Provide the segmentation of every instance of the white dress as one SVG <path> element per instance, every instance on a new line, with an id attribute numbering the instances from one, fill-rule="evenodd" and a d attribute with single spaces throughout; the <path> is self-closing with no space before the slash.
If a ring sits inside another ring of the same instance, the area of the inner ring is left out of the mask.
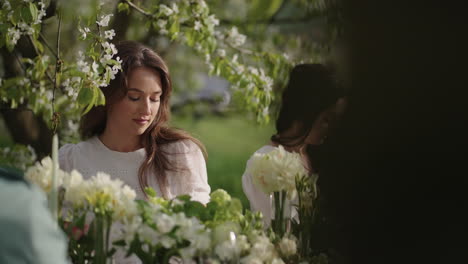
<path id="1" fill-rule="evenodd" d="M 108 174 L 113 178 L 118 178 L 135 190 L 137 194 L 137 199 L 144 199 L 144 193 L 139 184 L 138 175 L 139 168 L 146 156 L 146 151 L 144 148 L 131 152 L 119 152 L 111 150 L 104 145 L 97 136 L 76 144 L 67 144 L 61 147 L 59 151 L 59 161 L 61 169 L 68 172 L 75 169 L 81 173 L 85 179 L 89 178 L 99 172 L 104 172 Z M 182 170 L 166 172 L 168 183 L 168 198 L 173 198 L 179 195 L 186 194 L 190 195 L 193 200 L 206 204 L 209 200 L 210 188 L 207 179 L 206 163 L 200 148 L 190 140 L 182 140 L 165 145 L 164 150 L 169 153 L 168 160 L 178 168 L 183 168 Z M 161 191 L 154 175 L 149 175 L 148 180 L 148 184 L 161 196 Z"/>
<path id="2" fill-rule="evenodd" d="M 271 200 L 270 195 L 265 194 L 261 189 L 257 188 L 253 182 L 252 175 L 247 172 L 250 165 L 250 158 L 246 164 L 246 168 L 244 173 L 242 177 L 242 182 L 243 190 L 250 203 L 250 210 L 253 212 L 261 212 L 263 216 L 265 227 L 269 226 L 273 217 L 272 214 L 271 205 L 272 201 Z M 276 148 L 270 145 L 265 145 L 259 149 L 254 153 L 263 154 L 270 152 L 276 149 Z M 291 216 L 297 220 L 297 212 L 292 205 L 291 212 Z M 295 200 L 291 202 L 294 204 L 297 201 Z"/>

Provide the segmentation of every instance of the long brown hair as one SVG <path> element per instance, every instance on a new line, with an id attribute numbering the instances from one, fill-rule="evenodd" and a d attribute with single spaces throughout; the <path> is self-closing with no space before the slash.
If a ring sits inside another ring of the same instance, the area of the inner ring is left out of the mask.
<path id="1" fill-rule="evenodd" d="M 169 127 L 167 123 L 170 119 L 170 108 L 169 101 L 172 90 L 172 84 L 168 68 L 162 58 L 155 52 L 151 49 L 139 43 L 131 41 L 121 41 L 116 46 L 118 52 L 114 57 L 119 57 L 122 61 L 122 69 L 110 83 L 108 86 L 101 88 L 106 98 L 106 105 L 92 108 L 87 114 L 82 117 L 80 124 L 80 135 L 84 139 L 103 133 L 105 129 L 107 119 L 106 112 L 108 106 L 122 99 L 127 94 L 127 77 L 132 70 L 138 67 L 147 67 L 156 70 L 159 74 L 162 87 L 162 93 L 160 97 L 160 104 L 158 112 L 153 122 L 141 136 L 141 142 L 146 151 L 147 155 L 140 167 L 138 174 L 140 187 L 144 190 L 148 185 L 149 170 L 153 170 L 162 193 L 163 197 L 168 198 L 168 182 L 166 171 L 186 169 L 177 167 L 169 161 L 168 155 L 175 154 L 166 152 L 162 146 L 169 143 L 187 139 L 192 141 L 199 146 L 206 157 L 206 151 L 201 142 L 191 136 L 186 132 L 181 130 Z"/>

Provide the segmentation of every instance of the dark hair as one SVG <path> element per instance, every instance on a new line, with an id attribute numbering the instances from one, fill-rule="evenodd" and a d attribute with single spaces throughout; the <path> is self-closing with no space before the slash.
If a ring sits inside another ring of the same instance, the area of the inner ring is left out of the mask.
<path id="1" fill-rule="evenodd" d="M 294 67 L 290 74 L 289 81 L 282 95 L 282 102 L 278 117 L 276 121 L 276 134 L 271 137 L 272 142 L 285 146 L 295 146 L 303 143 L 311 130 L 314 123 L 320 114 L 322 112 L 337 102 L 338 99 L 343 96 L 339 86 L 333 76 L 331 71 L 321 64 L 299 64 Z M 285 137 L 281 134 L 292 127 L 295 123 L 299 124 L 299 132 L 292 136 Z"/>
<path id="2" fill-rule="evenodd" d="M 106 111 L 108 106 L 123 98 L 127 92 L 127 77 L 132 70 L 138 67 L 147 67 L 156 70 L 159 74 L 162 87 L 162 93 L 160 97 L 160 104 L 158 112 L 154 120 L 141 137 L 142 144 L 145 149 L 147 154 L 146 158 L 140 167 L 138 174 L 140 186 L 143 189 L 148 186 L 148 175 L 146 172 L 151 169 L 155 170 L 156 179 L 162 192 L 163 197 L 167 198 L 167 182 L 166 171 L 179 169 L 169 162 L 168 157 L 169 153 L 165 152 L 161 147 L 162 145 L 181 140 L 187 139 L 192 141 L 199 146 L 206 157 L 206 152 L 204 146 L 196 139 L 190 136 L 187 132 L 169 127 L 167 124 L 170 118 L 170 110 L 169 101 L 172 90 L 172 84 L 168 68 L 162 58 L 155 52 L 151 49 L 139 43 L 131 41 L 121 41 L 116 46 L 118 52 L 114 57 L 119 57 L 122 61 L 122 69 L 110 83 L 108 86 L 101 88 L 106 98 L 106 105 L 94 107 L 86 114 L 82 118 L 80 124 L 80 132 L 83 139 L 85 139 L 103 133 L 106 125 Z"/>

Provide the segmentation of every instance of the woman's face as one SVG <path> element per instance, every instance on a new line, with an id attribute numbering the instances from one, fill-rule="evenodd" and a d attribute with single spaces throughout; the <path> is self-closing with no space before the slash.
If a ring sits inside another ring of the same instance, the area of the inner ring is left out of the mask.
<path id="1" fill-rule="evenodd" d="M 127 92 L 125 96 L 115 103 L 110 105 L 107 114 L 107 126 L 117 133 L 123 133 L 129 136 L 137 136 L 142 135 L 154 120 L 158 112 L 160 104 L 160 97 L 162 93 L 162 88 L 159 73 L 154 69 L 146 67 L 139 67 L 132 70 L 129 74 L 127 80 Z"/>

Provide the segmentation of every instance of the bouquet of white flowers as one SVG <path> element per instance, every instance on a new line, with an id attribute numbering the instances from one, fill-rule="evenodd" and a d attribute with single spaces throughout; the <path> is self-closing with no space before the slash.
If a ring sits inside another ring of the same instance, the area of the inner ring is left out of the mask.
<path id="1" fill-rule="evenodd" d="M 37 184 L 50 193 L 55 186 L 59 197 L 58 222 L 69 238 L 69 255 L 72 263 L 92 263 L 103 264 L 110 263 L 116 250 L 121 250 L 129 255 L 134 254 L 144 263 L 169 263 L 173 257 L 180 259 L 185 263 L 272 263 L 279 264 L 290 263 L 296 251 L 295 241 L 273 241 L 263 230 L 261 214 L 254 214 L 247 210 L 243 213 L 241 202 L 223 190 L 217 190 L 211 193 L 211 201 L 205 206 L 193 200 L 187 195 L 177 197 L 172 200 L 166 200 L 157 196 L 151 188 L 146 189 L 148 201 L 135 200 L 135 192 L 128 186 L 104 173 L 100 173 L 88 179 L 83 179 L 82 175 L 76 171 L 69 173 L 59 170 L 53 176 L 50 168 L 54 166 L 54 161 L 47 157 L 28 169 L 27 177 L 30 181 Z"/>
<path id="2" fill-rule="evenodd" d="M 307 175 L 307 172 L 303 165 L 300 155 L 297 153 L 292 153 L 287 151 L 280 145 L 273 150 L 265 154 L 255 153 L 250 162 L 247 172 L 252 176 L 254 184 L 265 193 L 272 197 L 272 205 L 273 217 L 271 225 L 273 231 L 281 237 L 288 231 L 290 218 L 290 201 L 296 197 L 296 178 Z"/>

